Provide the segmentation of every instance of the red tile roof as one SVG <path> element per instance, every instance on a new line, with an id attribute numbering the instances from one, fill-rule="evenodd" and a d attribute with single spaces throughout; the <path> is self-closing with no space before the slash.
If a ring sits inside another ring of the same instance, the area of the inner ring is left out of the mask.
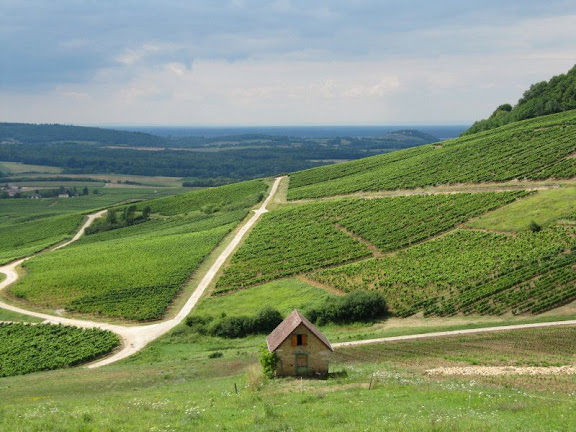
<path id="1" fill-rule="evenodd" d="M 305 317 L 297 310 L 294 310 L 287 318 L 278 325 L 266 339 L 268 348 L 270 352 L 275 351 L 290 335 L 301 323 L 303 325 L 313 334 L 331 351 L 334 351 L 330 343 L 324 335 Z"/>

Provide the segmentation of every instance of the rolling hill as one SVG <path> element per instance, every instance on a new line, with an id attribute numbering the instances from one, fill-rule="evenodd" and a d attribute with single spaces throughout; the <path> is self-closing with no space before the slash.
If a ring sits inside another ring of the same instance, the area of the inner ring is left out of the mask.
<path id="1" fill-rule="evenodd" d="M 514 123 L 495 129 L 435 144 L 428 145 L 342 164 L 316 168 L 291 174 L 288 198 L 294 200 L 348 194 L 355 192 L 420 188 L 432 186 L 466 183 L 500 182 L 514 180 L 532 180 L 573 178 L 576 174 L 576 118 L 576 109 L 567 112 Z"/>

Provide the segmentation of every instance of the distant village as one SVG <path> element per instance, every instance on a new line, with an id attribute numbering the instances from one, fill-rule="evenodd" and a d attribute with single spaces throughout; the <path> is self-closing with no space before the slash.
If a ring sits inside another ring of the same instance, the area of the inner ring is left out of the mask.
<path id="1" fill-rule="evenodd" d="M 90 190 L 87 186 L 80 190 L 76 187 L 68 188 L 61 186 L 59 188 L 43 189 L 35 189 L 28 187 L 24 188 L 20 186 L 12 184 L 5 184 L 0 189 L 0 199 L 15 198 L 37 199 L 44 198 L 72 198 L 80 196 L 85 196 L 91 193 L 98 194 L 100 190 L 96 189 Z"/>

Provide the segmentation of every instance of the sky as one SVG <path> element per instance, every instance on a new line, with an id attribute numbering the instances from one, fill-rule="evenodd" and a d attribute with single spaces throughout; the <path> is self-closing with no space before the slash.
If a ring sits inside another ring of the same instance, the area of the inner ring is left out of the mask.
<path id="1" fill-rule="evenodd" d="M 433 0 L 275 0 L 162 0 L 0 0 L 0 121 L 104 125 L 176 125 L 199 126 L 466 124 L 488 116 L 500 103 L 515 103 L 531 84 L 568 71 L 576 62 L 576 2 L 572 0 Z"/>

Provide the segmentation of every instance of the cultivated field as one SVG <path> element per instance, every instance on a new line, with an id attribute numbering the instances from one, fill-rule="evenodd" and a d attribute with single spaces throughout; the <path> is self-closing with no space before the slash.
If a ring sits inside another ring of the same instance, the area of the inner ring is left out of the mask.
<path id="1" fill-rule="evenodd" d="M 576 158 L 569 157 L 576 152 L 576 110 L 514 123 L 495 129 L 444 142 L 440 145 L 427 145 L 339 165 L 316 168 L 291 174 L 288 199 L 316 198 L 356 192 L 413 188 L 447 184 L 488 182 L 521 179 L 571 178 L 576 176 Z"/>
<path id="2" fill-rule="evenodd" d="M 13 299 L 47 309 L 58 309 L 141 321 L 161 318 L 174 297 L 180 292 L 184 283 L 213 248 L 244 218 L 248 211 L 261 197 L 267 186 L 259 182 L 250 182 L 216 191 L 199 191 L 147 203 L 152 209 L 153 217 L 150 221 L 87 236 L 75 244 L 63 249 L 33 258 L 24 264 L 27 274 L 8 291 Z"/>

